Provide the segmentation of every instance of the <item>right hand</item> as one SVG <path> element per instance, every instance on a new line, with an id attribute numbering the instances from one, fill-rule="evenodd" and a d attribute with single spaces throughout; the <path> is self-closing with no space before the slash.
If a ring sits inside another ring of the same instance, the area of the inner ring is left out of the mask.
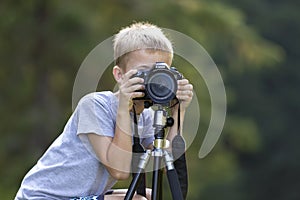
<path id="1" fill-rule="evenodd" d="M 143 86 L 144 80 L 144 79 L 137 77 L 131 78 L 133 75 L 137 73 L 137 71 L 136 69 L 132 69 L 122 75 L 122 78 L 117 81 L 119 85 L 119 106 L 120 106 L 125 109 L 126 108 L 131 111 L 133 104 L 132 98 L 143 97 L 145 93 L 141 92 L 137 92 L 137 90 L 144 90 L 144 84 Z"/>

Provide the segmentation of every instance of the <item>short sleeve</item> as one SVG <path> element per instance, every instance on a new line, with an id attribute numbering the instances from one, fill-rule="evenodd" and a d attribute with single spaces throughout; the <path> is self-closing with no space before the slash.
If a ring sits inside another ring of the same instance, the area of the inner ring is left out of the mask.
<path id="1" fill-rule="evenodd" d="M 77 135 L 82 134 L 94 133 L 102 136 L 106 136 L 113 137 L 114 135 L 114 121 L 110 107 L 111 107 L 109 99 L 105 98 L 105 96 L 101 96 L 96 94 L 97 93 L 93 93 L 86 96 L 81 99 L 76 109 L 77 123 L 78 121 L 77 128 Z"/>
<path id="2" fill-rule="evenodd" d="M 93 133 L 102 136 L 114 137 L 115 120 L 112 114 L 110 100 L 107 96 L 94 93 L 92 93 L 85 96 L 80 100 L 76 109 L 75 113 L 77 124 L 77 129 L 76 134 L 80 139 L 88 151 L 97 159 L 98 159 L 87 136 L 87 134 Z"/>

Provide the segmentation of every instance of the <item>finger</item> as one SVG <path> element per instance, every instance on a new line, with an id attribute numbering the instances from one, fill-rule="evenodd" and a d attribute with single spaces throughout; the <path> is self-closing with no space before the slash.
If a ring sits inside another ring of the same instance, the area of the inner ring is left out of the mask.
<path id="1" fill-rule="evenodd" d="M 137 97 L 142 97 L 146 94 L 143 92 L 133 92 L 131 95 L 130 99 L 139 98 Z"/>
<path id="2" fill-rule="evenodd" d="M 126 95 L 128 99 L 130 99 L 133 92 L 140 92 L 144 93 L 143 90 L 145 89 L 144 85 L 133 85 L 129 87 L 125 87 L 124 84 L 121 88 L 120 86 L 120 91 L 125 97 Z"/>
<path id="3" fill-rule="evenodd" d="M 135 77 L 137 78 L 133 78 L 126 81 L 124 80 L 122 80 L 120 84 L 120 88 L 123 88 L 123 90 L 128 90 L 125 88 L 129 88 L 134 85 L 138 85 L 140 86 L 145 84 L 143 84 L 144 80 L 145 79 L 139 78 Z"/>
<path id="4" fill-rule="evenodd" d="M 133 70 L 130 70 L 124 74 L 122 75 L 121 80 L 120 78 L 117 82 L 120 84 L 123 84 L 127 82 L 130 78 L 132 78 L 133 75 L 137 73 L 137 70 L 135 69 L 131 69 Z"/>
<path id="5" fill-rule="evenodd" d="M 138 90 L 144 90 L 145 88 L 145 86 L 140 84 L 136 84 L 138 85 L 131 85 L 131 86 L 126 88 L 124 92 L 130 93 L 134 92 Z"/>
<path id="6" fill-rule="evenodd" d="M 144 79 L 143 78 L 135 77 L 133 78 L 132 78 L 126 81 L 128 85 L 130 85 L 144 83 Z"/>
<path id="7" fill-rule="evenodd" d="M 188 90 L 192 91 L 193 89 L 193 85 L 191 84 L 187 84 L 183 85 L 178 85 L 178 90 Z"/>
<path id="8" fill-rule="evenodd" d="M 186 79 L 182 79 L 177 81 L 178 85 L 184 85 L 189 84 L 189 81 Z"/>
<path id="9" fill-rule="evenodd" d="M 176 95 L 177 99 L 183 102 L 190 102 L 192 100 L 192 96 L 186 95 L 177 95 L 177 97 Z"/>
<path id="10" fill-rule="evenodd" d="M 178 90 L 176 94 L 176 96 L 183 96 L 192 97 L 193 95 L 193 91 L 189 90 L 180 90 L 182 91 Z"/>
<path id="11" fill-rule="evenodd" d="M 136 69 L 132 69 L 130 70 L 123 75 L 123 80 L 129 80 L 132 76 L 138 72 L 138 70 Z"/>

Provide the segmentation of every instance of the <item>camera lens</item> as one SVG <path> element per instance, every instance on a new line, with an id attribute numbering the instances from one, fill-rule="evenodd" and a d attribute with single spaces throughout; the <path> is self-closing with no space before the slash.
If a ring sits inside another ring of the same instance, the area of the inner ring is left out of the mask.
<path id="1" fill-rule="evenodd" d="M 148 75 L 150 76 L 149 78 L 146 86 L 149 97 L 155 102 L 158 103 L 167 103 L 175 97 L 177 88 L 177 81 L 172 73 L 171 73 L 167 70 L 162 70 L 160 71 L 155 71 L 155 73 Z"/>

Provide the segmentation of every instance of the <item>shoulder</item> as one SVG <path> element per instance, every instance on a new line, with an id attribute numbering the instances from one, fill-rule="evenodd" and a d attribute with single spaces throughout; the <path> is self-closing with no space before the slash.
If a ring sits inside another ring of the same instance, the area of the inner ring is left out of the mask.
<path id="1" fill-rule="evenodd" d="M 81 105 L 89 104 L 102 105 L 102 106 L 115 104 L 117 101 L 117 99 L 113 93 L 109 91 L 104 91 L 102 92 L 96 92 L 90 93 L 81 98 L 81 99 L 78 104 L 78 106 L 83 106 Z"/>

